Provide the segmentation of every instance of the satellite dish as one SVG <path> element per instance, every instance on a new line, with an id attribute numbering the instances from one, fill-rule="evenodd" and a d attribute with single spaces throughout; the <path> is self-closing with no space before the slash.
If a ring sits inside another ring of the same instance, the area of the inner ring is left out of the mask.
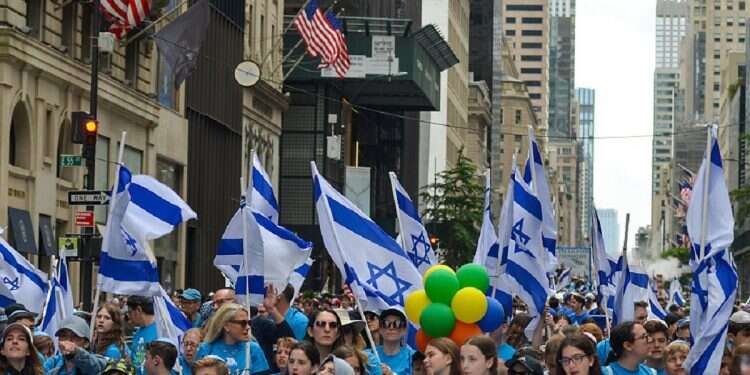
<path id="1" fill-rule="evenodd" d="M 261 73 L 260 68 L 256 62 L 250 61 L 243 61 L 237 65 L 234 73 L 236 82 L 241 86 L 246 87 L 252 87 L 259 81 Z"/>

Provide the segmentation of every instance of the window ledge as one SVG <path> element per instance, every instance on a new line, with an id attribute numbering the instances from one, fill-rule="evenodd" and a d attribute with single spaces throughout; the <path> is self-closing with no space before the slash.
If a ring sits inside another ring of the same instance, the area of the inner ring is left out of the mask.
<path id="1" fill-rule="evenodd" d="M 33 176 L 32 175 L 31 171 L 27 169 L 13 165 L 8 165 L 9 174 L 12 176 L 19 178 L 25 179 L 29 179 Z"/>
<path id="2" fill-rule="evenodd" d="M 53 164 L 52 159 L 51 157 L 47 156 L 46 155 L 43 159 L 44 164 L 48 166 L 51 166 Z"/>
<path id="3" fill-rule="evenodd" d="M 73 183 L 70 181 L 64 179 L 58 178 L 57 179 L 57 186 L 63 189 L 64 190 L 73 190 L 74 188 Z"/>

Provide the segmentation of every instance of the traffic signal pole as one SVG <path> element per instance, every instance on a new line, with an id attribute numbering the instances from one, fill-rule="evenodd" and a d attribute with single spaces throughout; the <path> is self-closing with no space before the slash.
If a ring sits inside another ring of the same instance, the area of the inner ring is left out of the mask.
<path id="1" fill-rule="evenodd" d="M 90 99 L 90 108 L 89 113 L 91 117 L 97 119 L 99 54 L 98 38 L 101 20 L 100 19 L 99 0 L 93 0 L 91 12 L 91 56 Z M 93 274 L 93 264 L 95 260 L 88 251 L 84 251 L 85 257 L 81 257 L 81 268 L 80 272 L 81 282 L 81 298 L 85 312 L 92 308 L 92 292 L 94 275 Z M 95 190 L 95 144 L 94 151 L 90 158 L 86 158 L 86 166 L 87 172 L 84 189 L 89 190 Z M 81 227 L 82 248 L 87 249 L 95 232 L 95 227 Z M 86 206 L 86 211 L 94 211 L 94 206 Z M 95 316 L 96 312 L 92 310 L 92 316 Z"/>

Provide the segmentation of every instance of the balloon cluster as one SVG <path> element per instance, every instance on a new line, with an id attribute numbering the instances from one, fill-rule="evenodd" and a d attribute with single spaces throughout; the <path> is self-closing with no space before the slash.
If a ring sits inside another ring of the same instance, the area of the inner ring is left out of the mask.
<path id="1" fill-rule="evenodd" d="M 413 292 L 405 300 L 405 311 L 408 318 L 421 327 L 416 336 L 417 348 L 423 351 L 431 338 L 448 337 L 460 346 L 471 336 L 496 330 L 505 320 L 505 314 L 502 305 L 495 299 L 484 295 L 489 287 L 489 277 L 484 266 L 476 264 L 465 264 L 455 272 L 448 265 L 436 265 L 428 269 L 424 276 L 424 289 Z"/>

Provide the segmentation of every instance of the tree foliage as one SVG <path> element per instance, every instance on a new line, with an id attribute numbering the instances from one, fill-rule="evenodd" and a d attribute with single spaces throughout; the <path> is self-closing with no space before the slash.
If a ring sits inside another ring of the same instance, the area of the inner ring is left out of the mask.
<path id="1" fill-rule="evenodd" d="M 689 249 L 684 247 L 675 247 L 664 251 L 660 256 L 665 259 L 673 257 L 679 260 L 682 265 L 687 265 L 689 261 L 690 254 L 689 253 Z"/>
<path id="2" fill-rule="evenodd" d="M 484 188 L 479 180 L 476 167 L 468 158 L 463 155 L 463 148 L 459 150 L 457 163 L 454 167 L 438 174 L 436 182 L 424 187 L 420 195 L 423 201 L 428 208 L 424 214 L 425 220 L 429 222 L 427 226 L 428 231 L 438 238 L 440 251 L 444 256 L 444 262 L 453 267 L 457 267 L 472 260 L 475 251 L 483 214 L 483 194 Z"/>

